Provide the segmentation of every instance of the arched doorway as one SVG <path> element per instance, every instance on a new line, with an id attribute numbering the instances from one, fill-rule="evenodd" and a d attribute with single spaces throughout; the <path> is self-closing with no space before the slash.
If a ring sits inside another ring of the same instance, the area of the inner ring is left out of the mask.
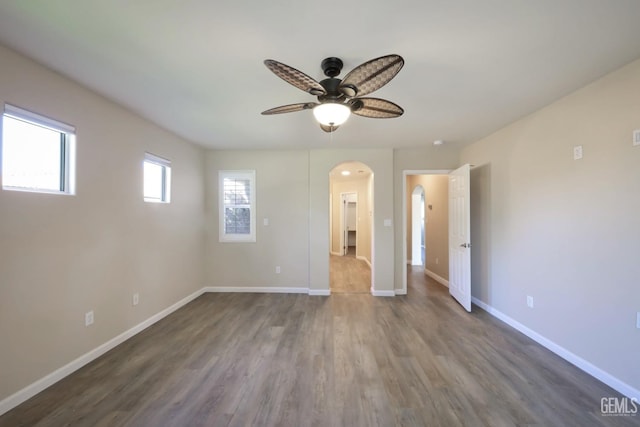
<path id="1" fill-rule="evenodd" d="M 425 265 L 425 192 L 422 185 L 417 185 L 414 189 L 412 193 L 411 213 L 412 217 L 411 237 L 411 265 Z"/>
<path id="2" fill-rule="evenodd" d="M 330 201 L 329 205 L 330 267 L 329 276 L 331 293 L 370 293 L 373 286 L 372 276 L 373 252 L 373 172 L 366 164 L 355 161 L 339 163 L 331 170 L 329 175 Z"/>

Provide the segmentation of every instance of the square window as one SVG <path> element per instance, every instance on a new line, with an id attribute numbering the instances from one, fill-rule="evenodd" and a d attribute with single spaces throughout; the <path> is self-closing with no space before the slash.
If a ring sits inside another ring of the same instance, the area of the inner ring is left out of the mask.
<path id="1" fill-rule="evenodd" d="M 146 152 L 143 165 L 144 179 L 144 199 L 146 202 L 165 203 L 170 203 L 171 165 L 170 161 Z"/>
<path id="2" fill-rule="evenodd" d="M 256 242 L 255 219 L 255 171 L 219 171 L 219 210 L 220 214 L 219 235 L 220 242 Z"/>
<path id="3" fill-rule="evenodd" d="M 5 104 L 2 125 L 2 187 L 6 190 L 13 190 L 51 193 L 74 194 L 74 185 L 75 128 L 66 124 L 11 105 Z"/>

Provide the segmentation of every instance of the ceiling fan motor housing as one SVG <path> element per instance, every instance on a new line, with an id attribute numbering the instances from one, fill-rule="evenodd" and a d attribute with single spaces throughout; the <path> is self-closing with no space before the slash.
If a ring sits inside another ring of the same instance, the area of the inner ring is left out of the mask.
<path id="1" fill-rule="evenodd" d="M 333 77 L 329 78 L 323 80 L 319 82 L 322 87 L 326 90 L 326 94 L 318 96 L 318 100 L 322 102 L 322 101 L 327 100 L 337 100 L 345 97 L 342 94 L 339 90 L 339 87 L 341 80 Z"/>
<path id="2" fill-rule="evenodd" d="M 330 57 L 323 60 L 321 64 L 321 67 L 325 75 L 330 78 L 339 75 L 343 67 L 343 63 L 342 60 L 336 57 Z"/>

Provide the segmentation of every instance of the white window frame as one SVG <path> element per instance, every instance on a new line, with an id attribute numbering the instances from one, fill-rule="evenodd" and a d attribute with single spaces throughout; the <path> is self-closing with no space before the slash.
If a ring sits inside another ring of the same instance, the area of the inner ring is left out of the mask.
<path id="1" fill-rule="evenodd" d="M 256 242 L 256 174 L 255 170 L 220 170 L 218 178 L 219 184 L 218 189 L 219 199 L 219 241 L 224 243 L 237 242 Z M 225 211 L 224 188 L 224 182 L 225 178 L 232 178 L 236 179 L 249 180 L 250 184 L 249 206 L 250 212 L 250 232 L 247 234 L 242 234 L 226 233 L 225 228 Z"/>
<path id="2" fill-rule="evenodd" d="M 46 188 L 13 186 L 2 184 L 2 190 L 52 194 L 75 195 L 75 178 L 76 146 L 75 142 L 76 132 L 76 128 L 68 124 L 33 112 L 10 104 L 5 103 L 4 110 L 0 124 L 0 131 L 4 122 L 4 116 L 14 119 L 22 121 L 35 126 L 39 126 L 57 132 L 62 136 L 61 141 L 61 151 L 60 160 L 61 164 L 60 173 L 60 186 L 58 190 L 54 190 Z M 0 132 L 1 146 L 4 144 L 4 131 Z M 4 151 L 0 146 L 0 154 Z M 5 162 L 4 157 L 1 162 Z"/>
<path id="3" fill-rule="evenodd" d="M 152 203 L 162 203 L 166 204 L 170 203 L 171 197 L 171 161 L 147 152 L 145 152 L 143 164 L 143 170 L 145 163 L 151 163 L 162 167 L 162 190 L 160 199 L 146 197 L 144 193 L 144 173 L 143 176 L 143 197 L 145 202 Z"/>

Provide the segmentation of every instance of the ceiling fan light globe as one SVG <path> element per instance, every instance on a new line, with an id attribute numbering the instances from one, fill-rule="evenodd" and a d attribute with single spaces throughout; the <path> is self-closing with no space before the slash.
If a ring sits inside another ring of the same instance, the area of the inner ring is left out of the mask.
<path id="1" fill-rule="evenodd" d="M 328 102 L 329 103 L 324 103 L 314 107 L 313 112 L 314 116 L 319 123 L 326 126 L 339 126 L 346 122 L 351 113 L 350 108 L 343 104 Z"/>

